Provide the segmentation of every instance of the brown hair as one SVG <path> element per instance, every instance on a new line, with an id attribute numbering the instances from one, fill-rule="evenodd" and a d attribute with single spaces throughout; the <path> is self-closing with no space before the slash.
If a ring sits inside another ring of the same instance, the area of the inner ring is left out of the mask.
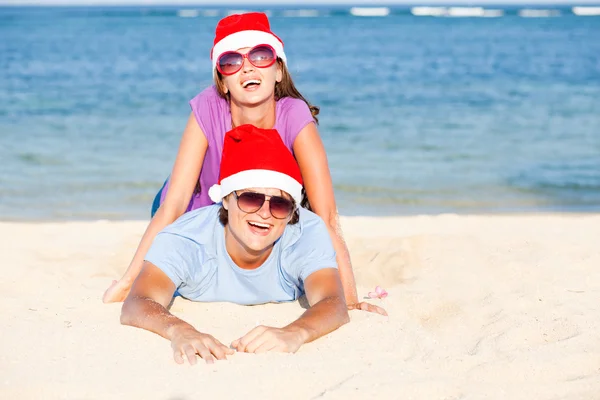
<path id="1" fill-rule="evenodd" d="M 224 208 L 222 202 L 220 207 L 218 215 L 220 223 L 225 227 L 228 223 L 228 212 L 229 211 Z M 289 222 L 288 221 L 288 225 L 293 225 L 298 223 L 299 221 L 299 211 L 296 207 L 296 203 L 293 199 L 289 199 L 293 202 L 295 210 L 293 211 L 292 216 Z M 228 197 L 232 195 L 230 194 L 224 198 L 223 201 Z"/>
<path id="2" fill-rule="evenodd" d="M 275 101 L 282 99 L 280 98 L 289 97 L 299 99 L 305 102 L 309 108 L 315 123 L 318 123 L 317 115 L 321 112 L 319 107 L 311 104 L 305 99 L 295 86 L 285 63 L 278 56 L 277 61 L 278 65 L 281 69 L 282 73 L 282 81 L 275 84 Z M 223 76 L 219 71 L 215 70 L 214 79 L 217 90 L 220 96 L 230 101 L 230 94 L 225 92 L 225 86 L 223 82 Z"/>

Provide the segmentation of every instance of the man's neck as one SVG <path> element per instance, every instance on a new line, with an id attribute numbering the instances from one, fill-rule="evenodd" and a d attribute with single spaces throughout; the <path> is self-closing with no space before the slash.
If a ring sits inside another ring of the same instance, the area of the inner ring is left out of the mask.
<path id="1" fill-rule="evenodd" d="M 230 104 L 232 120 L 232 128 L 247 124 L 251 124 L 258 128 L 267 129 L 273 129 L 275 124 L 276 116 L 276 103 L 274 97 L 260 104 L 255 105 L 251 107 L 243 106 L 232 100 Z"/>
<path id="2" fill-rule="evenodd" d="M 274 245 L 271 246 L 261 251 L 257 251 L 250 249 L 241 243 L 226 226 L 224 230 L 225 238 L 225 244 L 226 250 L 233 261 L 237 266 L 243 269 L 250 270 L 258 268 L 265 262 L 271 253 Z"/>

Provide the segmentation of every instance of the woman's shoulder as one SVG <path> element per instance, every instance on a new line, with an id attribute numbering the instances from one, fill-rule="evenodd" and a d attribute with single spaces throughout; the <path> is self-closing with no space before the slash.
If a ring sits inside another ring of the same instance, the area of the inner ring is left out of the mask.
<path id="1" fill-rule="evenodd" d="M 314 121 L 312 114 L 306 102 L 300 99 L 289 97 L 285 97 L 278 100 L 277 105 L 276 126 L 282 134 L 285 144 L 291 149 L 296 138 L 300 132 L 305 126 Z"/>
<path id="2" fill-rule="evenodd" d="M 217 123 L 214 116 L 226 116 L 228 111 L 228 102 L 219 95 L 215 86 L 211 85 L 195 96 L 189 103 L 198 123 L 203 132 L 207 135 L 213 130 Z"/>
<path id="3" fill-rule="evenodd" d="M 291 97 L 283 97 L 277 101 L 277 105 L 280 111 L 289 112 L 299 112 L 304 113 L 308 112 L 310 115 L 310 110 L 306 102 L 300 99 Z"/>
<path id="4" fill-rule="evenodd" d="M 227 106 L 227 101 L 219 95 L 215 86 L 211 85 L 203 90 L 191 99 L 190 102 L 192 109 L 197 110 L 203 108 L 207 106 L 212 107 L 223 107 Z"/>

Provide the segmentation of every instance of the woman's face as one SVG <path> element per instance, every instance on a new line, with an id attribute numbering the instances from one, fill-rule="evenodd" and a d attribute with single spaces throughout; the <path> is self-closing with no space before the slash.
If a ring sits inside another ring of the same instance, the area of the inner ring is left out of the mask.
<path id="1" fill-rule="evenodd" d="M 232 75 L 224 75 L 222 79 L 226 92 L 228 92 L 233 100 L 241 105 L 251 106 L 260 104 L 273 98 L 275 89 L 276 82 L 280 82 L 282 78 L 282 72 L 278 62 L 268 67 L 264 68 L 255 67 L 247 58 L 244 58 L 242 67 L 239 71 Z M 248 47 L 237 50 L 240 54 L 246 54 L 252 48 Z"/>

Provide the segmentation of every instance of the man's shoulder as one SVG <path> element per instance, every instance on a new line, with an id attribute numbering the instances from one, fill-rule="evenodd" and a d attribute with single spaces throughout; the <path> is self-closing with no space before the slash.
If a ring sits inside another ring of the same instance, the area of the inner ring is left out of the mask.
<path id="1" fill-rule="evenodd" d="M 296 224 L 287 226 L 282 239 L 284 248 L 297 247 L 310 242 L 312 244 L 320 240 L 325 236 L 329 239 L 329 234 L 326 226 L 321 217 L 314 213 L 301 207 L 299 210 L 299 222 Z"/>
<path id="2" fill-rule="evenodd" d="M 218 215 L 221 204 L 214 204 L 209 206 L 199 208 L 191 211 L 184 214 L 171 224 L 164 228 L 159 234 L 176 235 L 192 240 L 198 243 L 203 244 L 211 242 L 218 227 L 222 227 L 219 221 Z"/>

